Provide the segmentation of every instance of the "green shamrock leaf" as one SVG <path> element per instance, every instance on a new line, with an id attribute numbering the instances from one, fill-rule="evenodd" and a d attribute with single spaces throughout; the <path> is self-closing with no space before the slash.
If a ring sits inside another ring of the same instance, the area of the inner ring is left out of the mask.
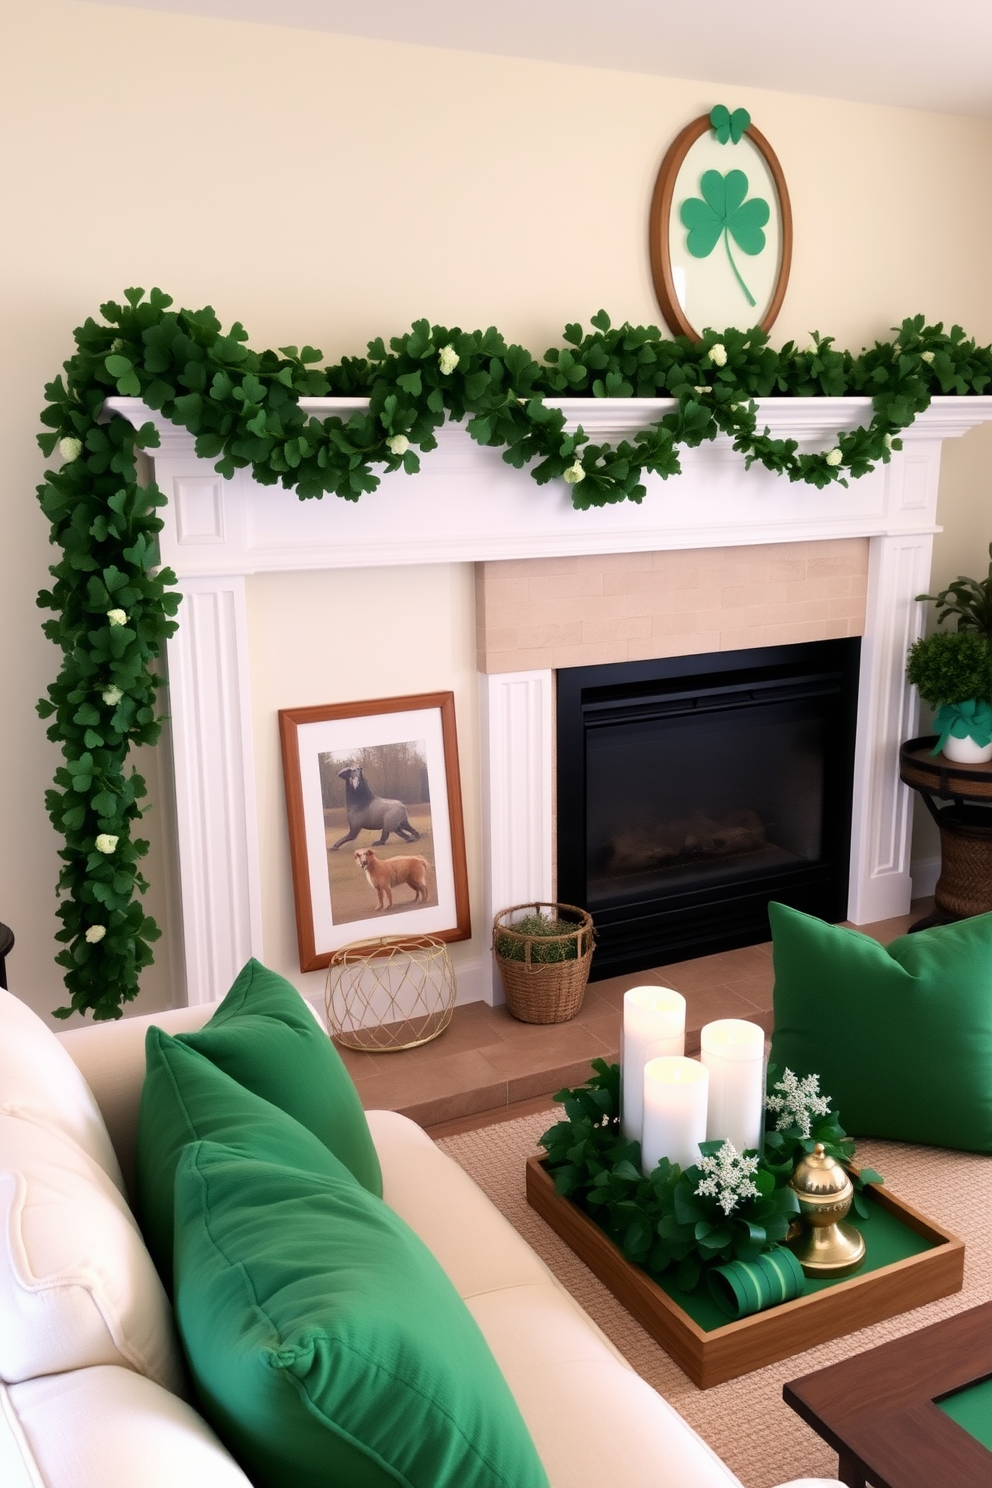
<path id="1" fill-rule="evenodd" d="M 739 142 L 750 125 L 751 119 L 747 109 L 739 108 L 732 113 L 723 105 L 716 105 L 708 118 L 719 143 L 725 144 L 731 141 L 735 144 Z"/>
<path id="2" fill-rule="evenodd" d="M 702 176 L 700 186 L 703 198 L 688 198 L 681 206 L 680 217 L 684 226 L 688 228 L 687 249 L 693 257 L 704 258 L 711 253 L 722 235 L 731 268 L 750 306 L 754 307 L 756 302 L 740 274 L 731 252 L 730 241 L 731 235 L 742 251 L 754 256 L 761 253 L 767 244 L 763 229 L 770 217 L 770 205 L 762 198 L 756 197 L 746 200 L 749 187 L 747 176 L 741 170 L 731 170 L 725 176 L 715 170 L 707 170 Z"/>

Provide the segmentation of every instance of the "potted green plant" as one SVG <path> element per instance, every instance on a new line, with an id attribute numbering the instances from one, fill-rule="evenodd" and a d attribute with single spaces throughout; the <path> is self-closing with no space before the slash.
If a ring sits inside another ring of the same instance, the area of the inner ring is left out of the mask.
<path id="1" fill-rule="evenodd" d="M 934 727 L 939 737 L 933 753 L 941 752 L 957 763 L 976 763 L 992 760 L 992 561 L 987 578 L 978 581 L 961 575 L 937 595 L 916 596 L 938 605 L 938 624 L 953 616 L 956 621 L 956 630 L 935 632 L 917 641 L 910 650 L 907 663 L 907 677 L 917 688 L 922 699 L 935 710 Z"/>

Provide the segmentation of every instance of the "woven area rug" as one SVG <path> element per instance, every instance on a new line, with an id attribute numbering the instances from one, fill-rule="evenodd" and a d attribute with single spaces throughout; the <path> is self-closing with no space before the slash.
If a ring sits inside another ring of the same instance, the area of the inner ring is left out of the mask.
<path id="1" fill-rule="evenodd" d="M 802 1476 L 836 1477 L 838 1457 L 782 1401 L 782 1383 L 939 1320 L 992 1298 L 992 1158 L 869 1140 L 858 1142 L 857 1161 L 881 1171 L 890 1190 L 966 1241 L 964 1291 L 706 1391 L 701 1392 L 525 1201 L 524 1161 L 538 1150 L 537 1139 L 559 1117 L 555 1108 L 547 1111 L 438 1141 L 438 1145 L 469 1173 L 642 1376 L 680 1412 L 742 1480 L 746 1488 L 768 1488 Z"/>

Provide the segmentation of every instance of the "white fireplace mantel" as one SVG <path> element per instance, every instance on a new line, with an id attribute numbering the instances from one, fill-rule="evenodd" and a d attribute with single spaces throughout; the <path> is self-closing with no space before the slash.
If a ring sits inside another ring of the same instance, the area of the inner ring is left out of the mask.
<path id="1" fill-rule="evenodd" d="M 229 984 L 249 955 L 263 956 L 257 821 L 250 708 L 245 576 L 255 573 L 718 547 L 859 537 L 870 539 L 868 597 L 862 650 L 849 918 L 863 924 L 907 911 L 910 896 L 908 791 L 898 782 L 897 745 L 916 728 L 915 700 L 903 679 L 905 653 L 922 628 L 923 610 L 914 597 L 928 586 L 942 442 L 992 418 L 992 397 L 937 398 L 903 436 L 904 450 L 857 482 L 820 491 L 745 465 L 724 437 L 680 455 L 684 473 L 666 481 L 648 476 L 645 501 L 577 512 L 563 481 L 543 487 L 502 461 L 500 451 L 476 446 L 459 425 L 445 425 L 418 475 L 391 474 L 356 504 L 331 497 L 303 503 L 288 489 L 260 486 L 243 470 L 228 482 L 195 455 L 193 438 L 135 399 L 110 398 L 106 410 L 158 428 L 161 446 L 152 453 L 157 483 L 166 496 L 161 561 L 175 570 L 184 599 L 168 662 L 187 996 L 196 1003 Z M 551 826 L 552 674 L 505 673 L 482 677 L 486 905 L 473 907 L 477 922 L 495 906 L 551 896 Z M 868 399 L 762 399 L 759 414 L 776 436 L 796 438 L 803 449 L 829 450 L 840 431 L 870 418 Z M 670 400 L 575 400 L 561 404 L 594 440 L 626 438 L 673 406 Z M 308 414 L 347 416 L 365 400 L 302 400 Z"/>

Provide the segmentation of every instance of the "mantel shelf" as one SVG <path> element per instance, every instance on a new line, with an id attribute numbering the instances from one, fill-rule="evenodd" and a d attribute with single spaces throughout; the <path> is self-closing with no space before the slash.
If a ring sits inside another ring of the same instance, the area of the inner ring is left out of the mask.
<path id="1" fill-rule="evenodd" d="M 161 558 L 183 576 L 572 556 L 588 553 L 697 548 L 934 532 L 940 443 L 992 418 L 992 397 L 937 397 L 904 435 L 905 450 L 867 476 L 819 490 L 753 466 L 749 470 L 726 436 L 680 453 L 682 475 L 665 480 L 649 474 L 646 499 L 579 512 L 572 506 L 572 489 L 560 480 L 539 488 L 527 472 L 509 468 L 498 449 L 478 446 L 456 422 L 440 429 L 437 449 L 422 457 L 420 474 L 385 473 L 377 490 L 354 502 L 331 498 L 301 502 L 281 487 L 261 487 L 243 470 L 228 482 L 215 474 L 214 462 L 195 458 L 193 437 L 135 399 L 111 398 L 105 405 L 137 426 L 151 420 L 162 439 L 154 458 L 160 484 L 169 496 Z M 760 413 L 776 436 L 796 438 L 805 449 L 830 449 L 840 429 L 857 427 L 870 416 L 869 400 L 862 398 L 772 398 L 759 401 Z M 569 412 L 569 428 L 582 424 L 594 440 L 627 438 L 675 406 L 670 399 L 569 399 L 558 404 Z M 304 410 L 319 418 L 366 408 L 366 399 L 301 399 Z"/>

